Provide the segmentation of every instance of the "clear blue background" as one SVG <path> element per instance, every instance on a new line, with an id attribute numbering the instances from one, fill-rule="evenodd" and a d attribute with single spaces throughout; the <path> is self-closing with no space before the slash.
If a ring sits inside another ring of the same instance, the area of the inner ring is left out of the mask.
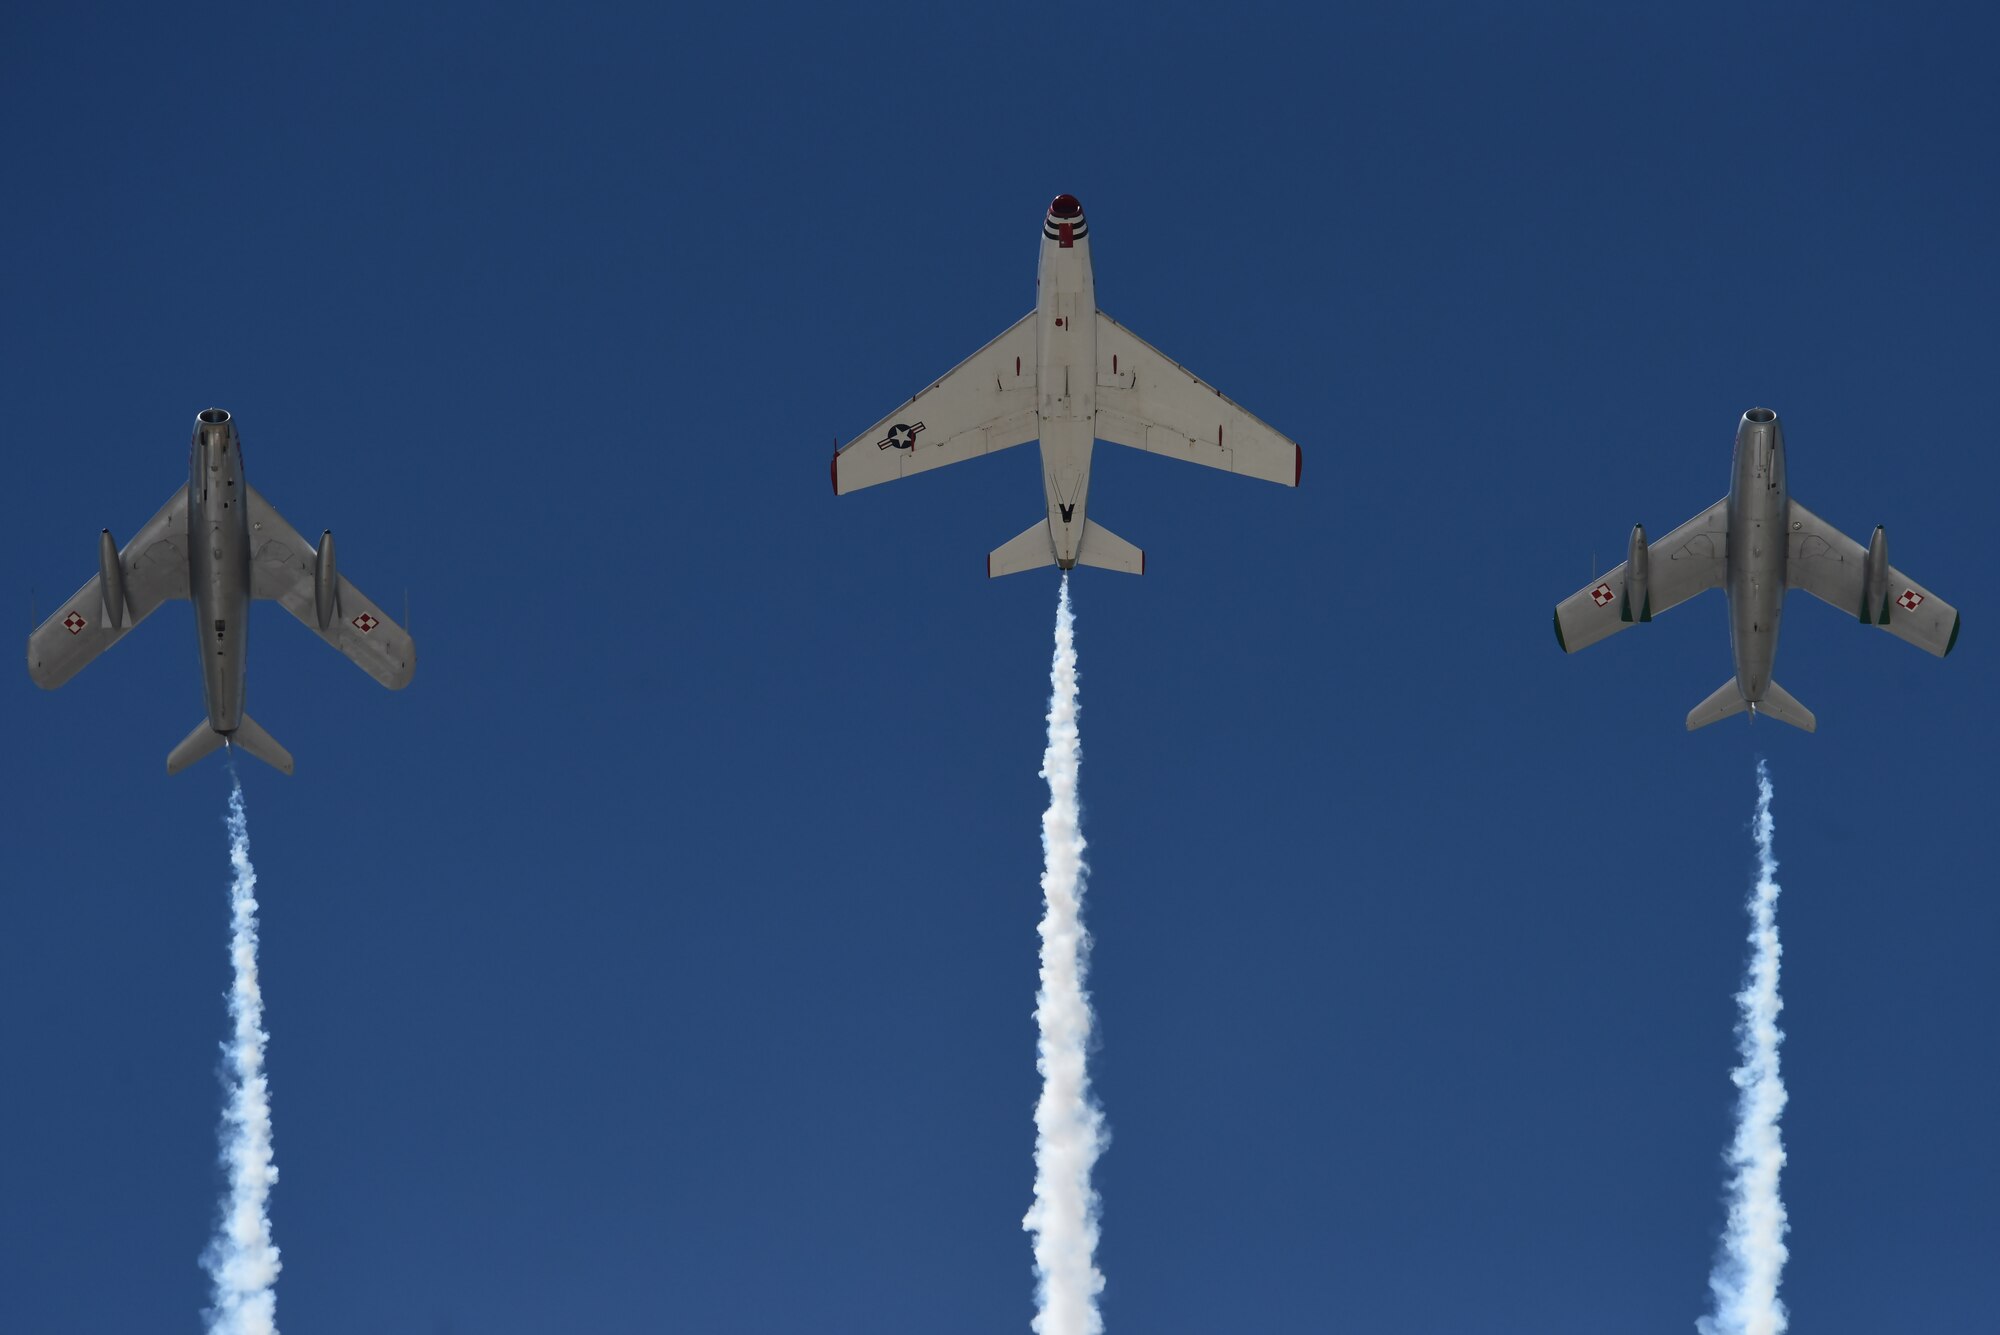
<path id="1" fill-rule="evenodd" d="M 127 537 L 182 480 L 193 414 L 214 403 L 237 414 L 250 477 L 304 532 L 337 531 L 343 570 L 389 607 L 409 589 L 421 666 L 408 692 L 388 695 L 269 605 L 254 620 L 250 709 L 300 760 L 296 778 L 246 770 L 265 931 L 285 1332 L 1005 1332 L 1028 1324 L 1037 838 L 1054 573 L 984 581 L 982 556 L 1039 513 L 1032 449 L 835 501 L 826 454 L 1029 308 L 1041 211 L 1062 190 L 1088 207 L 1103 307 L 1306 446 L 1298 493 L 1101 447 L 1091 513 L 1149 551 L 1146 577 L 1077 577 L 1100 1092 L 1115 1138 L 1102 1164 L 1106 1320 L 1114 1331 L 1687 1332 L 1720 1230 L 1756 756 L 1773 763 L 1784 899 L 1790 1304 L 1800 1331 L 1988 1330 L 1999 1302 L 1991 834 L 1994 741 L 1995 24 L 1982 7 L 1442 5 L 1311 15 L 1302 7 L 441 7 L 359 3 L 330 9 L 17 6 L 0 31 L 0 140 L 9 169 L 0 341 L 11 507 L 0 563 L 20 631 L 93 572 L 98 528 Z M 171 605 L 58 695 L 14 672 L 6 700 L 0 1008 L 0 1330 L 47 1335 L 197 1328 L 215 1200 L 227 889 L 220 762 L 168 781 L 162 759 L 202 712 L 186 610 Z M 1777 670 L 1822 731 L 1680 722 L 1730 672 L 1723 600 L 1708 597 L 1571 660 L 1556 649 L 1549 607 L 1617 558 L 1635 519 L 1660 534 L 1723 494 L 1736 418 L 1755 403 L 1784 416 L 1797 496 L 1961 605 L 1967 630 L 1944 664 L 1795 595 Z"/>

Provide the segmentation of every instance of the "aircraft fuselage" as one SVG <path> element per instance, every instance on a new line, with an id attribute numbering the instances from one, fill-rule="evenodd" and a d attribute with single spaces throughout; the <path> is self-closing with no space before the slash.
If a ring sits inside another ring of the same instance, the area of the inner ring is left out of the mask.
<path id="1" fill-rule="evenodd" d="M 1740 693 L 1753 707 L 1762 700 L 1770 683 L 1787 580 L 1789 510 L 1782 429 L 1775 414 L 1764 408 L 1746 412 L 1738 430 L 1728 506 L 1727 581 L 1732 649 Z"/>
<path id="2" fill-rule="evenodd" d="M 239 437 L 228 412 L 212 408 L 199 415 L 191 446 L 188 509 L 190 595 L 193 601 L 210 728 L 225 735 L 236 732 L 244 713 L 250 571 L 248 511 Z"/>
<path id="3" fill-rule="evenodd" d="M 1072 196 L 1057 197 L 1045 219 L 1037 282 L 1037 384 L 1039 388 L 1040 442 L 1050 534 L 1058 567 L 1067 570 L 1075 566 L 1084 529 L 1097 406 L 1097 312 L 1088 228 L 1080 206 Z"/>

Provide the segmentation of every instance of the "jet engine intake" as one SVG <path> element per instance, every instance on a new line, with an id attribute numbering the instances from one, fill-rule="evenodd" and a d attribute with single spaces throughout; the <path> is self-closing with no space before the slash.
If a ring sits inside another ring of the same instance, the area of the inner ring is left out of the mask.
<path id="1" fill-rule="evenodd" d="M 318 548 L 315 572 L 315 607 L 319 628 L 325 631 L 338 611 L 338 576 L 336 566 L 334 538 L 330 530 L 325 530 Z"/>
<path id="2" fill-rule="evenodd" d="M 1642 524 L 1635 524 L 1630 537 L 1625 582 L 1624 598 L 1621 608 L 1621 620 L 1625 622 L 1649 622 L 1651 618 L 1649 591 L 1649 550 L 1646 535 Z"/>
<path id="3" fill-rule="evenodd" d="M 1859 618 L 1863 624 L 1888 624 L 1891 616 L 1888 589 L 1888 574 L 1885 527 L 1877 525 L 1872 535 L 1865 560 L 1864 571 L 1864 586 Z"/>
<path id="4" fill-rule="evenodd" d="M 101 626 L 106 629 L 123 629 L 131 624 L 125 590 L 122 566 L 118 545 L 106 528 L 100 534 L 100 574 Z"/>

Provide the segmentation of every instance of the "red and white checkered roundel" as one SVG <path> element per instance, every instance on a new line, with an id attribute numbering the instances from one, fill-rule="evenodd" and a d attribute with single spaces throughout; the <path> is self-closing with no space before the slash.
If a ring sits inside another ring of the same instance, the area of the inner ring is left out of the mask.
<path id="1" fill-rule="evenodd" d="M 72 635 L 80 633 L 88 624 L 87 620 L 75 611 L 71 611 L 64 619 L 62 623 Z"/>
<path id="2" fill-rule="evenodd" d="M 364 634 L 372 631 L 380 622 L 370 614 L 365 612 L 352 619 L 352 624 Z"/>
<path id="3" fill-rule="evenodd" d="M 1601 607 L 1605 606 L 1614 600 L 1615 595 L 1608 583 L 1601 583 L 1590 591 L 1590 595 L 1597 605 Z"/>
<path id="4" fill-rule="evenodd" d="M 1912 589 L 1906 589 L 1896 601 L 1907 611 L 1913 611 L 1925 601 L 1925 596 Z"/>

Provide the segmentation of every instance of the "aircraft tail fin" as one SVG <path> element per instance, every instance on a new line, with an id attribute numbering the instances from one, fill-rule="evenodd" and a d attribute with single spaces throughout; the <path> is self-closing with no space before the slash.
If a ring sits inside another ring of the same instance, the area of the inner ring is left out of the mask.
<path id="1" fill-rule="evenodd" d="M 1047 519 L 1038 520 L 1026 530 L 988 555 L 988 578 L 1054 565 L 1055 557 Z"/>
<path id="2" fill-rule="evenodd" d="M 1746 712 L 1749 706 L 1741 694 L 1737 679 L 1732 677 L 1690 712 L 1686 721 L 1687 730 L 1693 731 L 1729 717 Z"/>
<path id="3" fill-rule="evenodd" d="M 1057 564 L 1048 521 L 1042 518 L 1009 542 L 989 553 L 988 560 L 989 578 Z M 1075 564 L 1137 574 L 1144 574 L 1145 558 L 1143 550 L 1085 518 Z"/>
<path id="4" fill-rule="evenodd" d="M 179 772 L 218 749 L 228 740 L 225 735 L 213 730 L 205 718 L 172 751 L 167 760 L 167 771 L 170 776 Z"/>
<path id="5" fill-rule="evenodd" d="M 1142 550 L 1086 518 L 1077 556 L 1077 564 L 1136 574 L 1144 574 L 1145 556 Z"/>
<path id="6" fill-rule="evenodd" d="M 291 754 L 250 717 L 246 714 L 241 717 L 237 729 L 228 737 L 231 745 L 289 775 L 294 774 L 294 762 Z"/>
<path id="7" fill-rule="evenodd" d="M 1816 719 L 1812 713 L 1775 682 L 1768 683 L 1763 697 L 1754 703 L 1746 701 L 1741 694 L 1737 679 L 1733 677 L 1688 714 L 1686 726 L 1691 731 L 1747 711 L 1754 717 L 1772 717 L 1810 733 L 1816 731 Z"/>
<path id="8" fill-rule="evenodd" d="M 1754 713 L 1758 716 L 1773 717 L 1810 733 L 1816 732 L 1816 720 L 1814 715 L 1774 681 L 1768 684 L 1764 698 L 1754 706 Z"/>

